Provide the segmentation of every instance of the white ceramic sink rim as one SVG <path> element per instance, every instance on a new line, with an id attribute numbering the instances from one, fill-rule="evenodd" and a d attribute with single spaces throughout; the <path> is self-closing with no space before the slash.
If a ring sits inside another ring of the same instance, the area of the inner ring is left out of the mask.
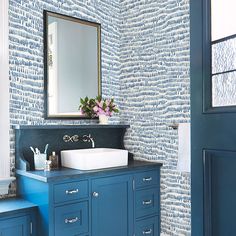
<path id="1" fill-rule="evenodd" d="M 65 150 L 61 151 L 61 160 L 62 166 L 76 169 L 85 170 L 90 170 L 115 167 L 122 166 L 124 166 L 128 164 L 128 152 L 127 150 L 108 148 L 91 148 L 89 149 L 85 149 Z"/>

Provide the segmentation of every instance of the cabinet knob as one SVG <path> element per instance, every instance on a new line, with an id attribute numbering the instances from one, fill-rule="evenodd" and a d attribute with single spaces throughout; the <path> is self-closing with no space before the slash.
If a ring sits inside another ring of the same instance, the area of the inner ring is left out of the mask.
<path id="1" fill-rule="evenodd" d="M 99 193 L 97 192 L 93 192 L 92 196 L 93 194 L 93 197 L 97 198 L 99 195 Z"/>

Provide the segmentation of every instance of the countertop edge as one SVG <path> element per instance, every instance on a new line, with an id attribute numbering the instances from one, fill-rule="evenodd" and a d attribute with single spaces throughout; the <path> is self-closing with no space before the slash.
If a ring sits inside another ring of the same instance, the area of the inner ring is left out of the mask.
<path id="1" fill-rule="evenodd" d="M 110 124 L 106 125 L 96 124 L 84 124 L 82 125 L 13 125 L 12 128 L 16 130 L 29 129 L 77 129 L 75 128 L 84 129 L 88 129 L 93 128 L 91 129 L 98 128 L 128 128 L 131 126 L 127 124 Z"/>
<path id="2" fill-rule="evenodd" d="M 14 197 L 15 198 L 10 198 L 0 199 L 0 217 L 4 217 L 10 214 L 14 213 L 18 213 L 25 212 L 26 210 L 30 210 L 38 208 L 36 207 L 38 206 L 33 203 L 28 201 L 20 198 Z"/>
<path id="3" fill-rule="evenodd" d="M 75 179 L 76 178 L 89 176 L 93 175 L 94 176 L 104 174 L 114 173 L 125 172 L 133 170 L 138 170 L 144 168 L 152 169 L 153 168 L 157 166 L 161 167 L 164 164 L 161 162 L 154 162 L 138 160 L 131 160 L 127 166 L 126 166 L 96 170 L 88 171 L 82 171 L 74 169 L 67 168 L 63 168 L 56 171 L 64 171 L 70 172 L 71 170 L 71 173 L 67 173 L 63 175 L 63 173 L 58 175 L 52 176 L 47 176 L 49 173 L 49 175 L 53 173 L 53 170 L 49 172 L 41 171 L 32 171 L 16 170 L 16 174 L 20 176 L 23 176 L 31 178 L 42 182 L 49 183 L 55 182 L 61 180 Z"/>

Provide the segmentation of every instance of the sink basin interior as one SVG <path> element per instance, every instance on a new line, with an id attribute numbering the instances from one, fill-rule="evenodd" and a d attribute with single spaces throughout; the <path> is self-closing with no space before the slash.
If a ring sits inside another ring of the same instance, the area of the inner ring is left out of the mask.
<path id="1" fill-rule="evenodd" d="M 102 148 L 92 148 L 90 149 L 85 149 L 67 150 L 61 151 L 61 160 L 62 166 L 76 169 L 85 170 L 90 170 L 97 169 L 114 167 L 127 165 L 128 163 L 128 152 L 129 151 L 120 149 Z"/>

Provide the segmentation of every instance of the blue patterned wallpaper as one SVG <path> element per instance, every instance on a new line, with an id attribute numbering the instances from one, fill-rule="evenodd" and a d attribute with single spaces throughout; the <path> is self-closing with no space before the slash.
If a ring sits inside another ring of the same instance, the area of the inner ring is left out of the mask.
<path id="1" fill-rule="evenodd" d="M 10 114 L 11 124 L 65 124 L 92 123 L 97 121 L 82 121 L 44 120 L 43 83 L 43 9 L 102 23 L 102 90 L 104 95 L 108 97 L 114 97 L 118 104 L 121 111 L 112 121 L 129 123 L 131 127 L 125 139 L 126 148 L 133 152 L 136 159 L 159 160 L 164 163 L 161 179 L 161 227 L 162 235 L 169 235 L 173 236 L 190 235 L 190 179 L 189 174 L 183 174 L 176 171 L 178 147 L 177 132 L 168 126 L 173 122 L 185 122 L 190 120 L 189 69 L 189 0 L 151 0 L 145 1 L 137 0 L 36 0 L 10 0 L 9 14 L 10 20 Z M 14 174 L 14 135 L 11 129 L 11 151 L 12 171 Z M 14 186 L 10 191 L 14 195 Z"/>
<path id="2" fill-rule="evenodd" d="M 130 124 L 131 128 L 125 140 L 126 146 L 130 151 L 134 153 L 137 159 L 159 160 L 164 163 L 161 173 L 161 230 L 164 235 L 178 236 L 183 235 L 190 235 L 191 224 L 190 219 L 191 214 L 190 207 L 191 202 L 190 195 L 190 177 L 189 173 L 180 173 L 176 170 L 178 153 L 178 131 L 169 127 L 170 123 L 190 122 L 190 82 L 189 71 L 190 67 L 189 60 L 190 55 L 189 42 L 189 1 L 185 0 L 150 0 L 146 1 L 124 0 L 121 3 L 122 26 L 121 31 L 121 74 L 120 78 L 121 90 L 121 120 Z"/>

